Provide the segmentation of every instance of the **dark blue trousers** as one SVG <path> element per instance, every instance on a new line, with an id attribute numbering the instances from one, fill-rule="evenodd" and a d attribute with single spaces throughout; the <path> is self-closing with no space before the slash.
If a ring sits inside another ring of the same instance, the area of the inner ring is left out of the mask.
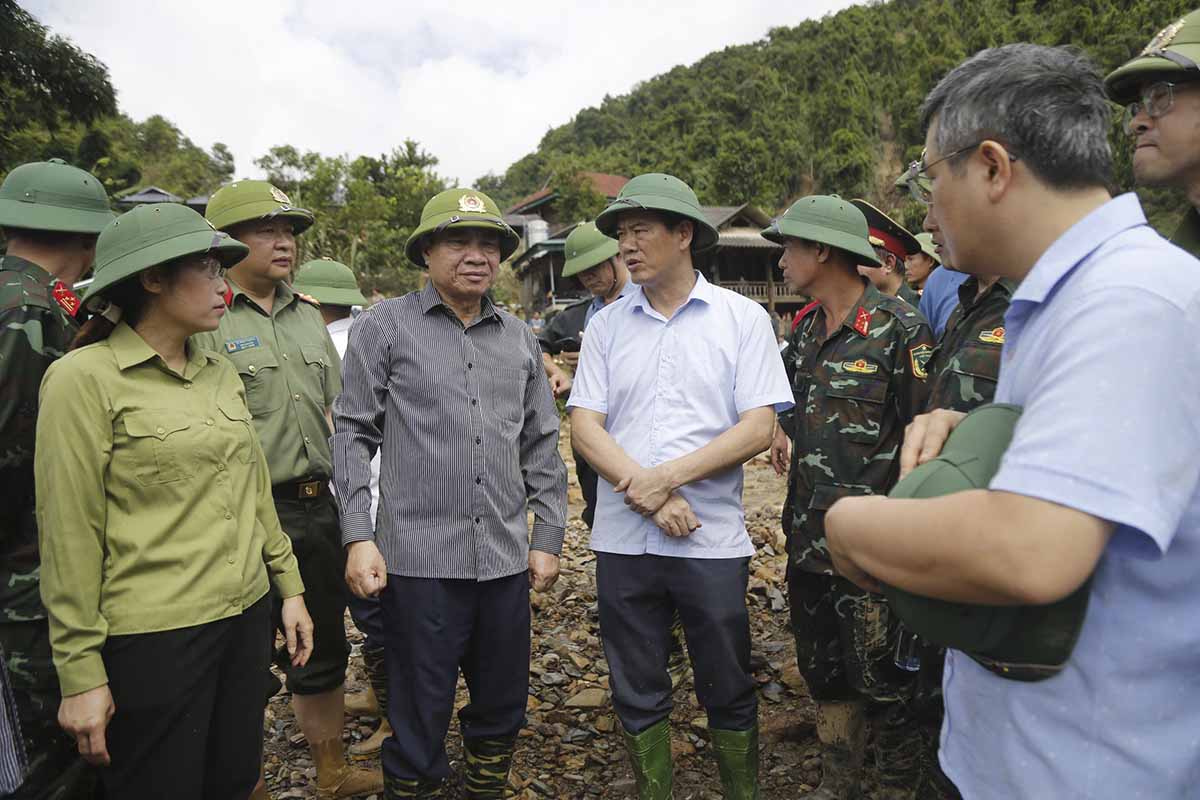
<path id="1" fill-rule="evenodd" d="M 352 619 L 360 632 L 364 634 L 365 640 L 363 644 L 363 649 L 381 648 L 385 646 L 385 629 L 380 598 L 376 597 L 361 598 L 349 592 L 348 606 Z"/>
<path id="2" fill-rule="evenodd" d="M 386 637 L 386 658 L 389 684 L 388 715 L 394 734 L 383 743 L 382 762 L 385 775 L 406 779 L 442 779 L 451 775 L 445 743 L 460 668 L 467 684 L 471 701 L 457 713 L 464 740 L 515 736 L 524 725 L 529 683 L 530 618 L 528 572 L 515 575 L 488 581 L 413 578 L 388 574 L 387 585 L 380 596 Z"/>
<path id="3" fill-rule="evenodd" d="M 710 727 L 726 730 L 749 730 L 757 720 L 757 697 L 750 669 L 750 631 L 745 595 L 747 589 L 749 558 L 699 559 L 597 552 L 596 576 L 601 636 L 609 667 L 614 709 L 627 731 L 637 734 L 669 715 L 672 709 L 672 685 L 667 668 L 672 642 L 673 615 L 678 610 L 693 668 L 697 698 L 707 713 Z"/>

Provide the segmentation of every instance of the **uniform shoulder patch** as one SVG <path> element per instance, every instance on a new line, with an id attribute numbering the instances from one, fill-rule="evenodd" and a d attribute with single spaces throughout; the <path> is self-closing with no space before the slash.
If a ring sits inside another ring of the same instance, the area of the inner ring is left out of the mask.
<path id="1" fill-rule="evenodd" d="M 989 330 L 982 331 L 979 335 L 979 340 L 986 343 L 995 344 L 1004 344 L 1005 340 L 1005 328 L 1002 326 Z"/>
<path id="2" fill-rule="evenodd" d="M 919 379 L 923 380 L 927 378 L 927 365 L 933 353 L 933 348 L 928 344 L 922 344 L 909 349 L 909 354 L 913 375 Z"/>
<path id="3" fill-rule="evenodd" d="M 855 315 L 855 320 L 853 326 L 854 330 L 863 336 L 867 336 L 869 332 L 872 315 L 865 307 L 859 306 Z"/>
<path id="4" fill-rule="evenodd" d="M 52 291 L 52 295 L 55 301 L 69 316 L 74 317 L 80 309 L 80 299 L 68 286 L 60 281 L 56 281 Z"/>

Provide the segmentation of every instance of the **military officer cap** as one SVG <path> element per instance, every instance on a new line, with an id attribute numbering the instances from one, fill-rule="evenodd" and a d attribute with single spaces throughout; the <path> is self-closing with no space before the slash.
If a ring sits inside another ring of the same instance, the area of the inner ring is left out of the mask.
<path id="1" fill-rule="evenodd" d="M 83 303 L 93 309 L 103 305 L 102 298 L 107 290 L 147 269 L 182 257 L 211 253 L 226 267 L 238 263 L 248 254 L 249 248 L 226 233 L 215 229 L 213 225 L 193 209 L 174 203 L 157 203 L 139 206 L 111 221 L 100 233 L 97 241 L 93 282 L 87 288 Z"/>
<path id="2" fill-rule="evenodd" d="M 688 184 L 676 177 L 661 173 L 648 173 L 637 176 L 624 185 L 618 196 L 595 220 L 597 228 L 607 236 L 615 236 L 620 213 L 636 210 L 659 211 L 689 220 L 695 225 L 691 247 L 692 252 L 702 252 L 715 246 L 719 238 L 719 233 L 704 215 L 695 193 Z"/>
<path id="3" fill-rule="evenodd" d="M 256 220 L 282 218 L 292 222 L 295 234 L 300 234 L 313 224 L 314 218 L 310 211 L 293 205 L 289 196 L 266 180 L 241 180 L 222 186 L 209 200 L 206 210 L 206 217 L 218 230 L 226 230 L 239 223 Z"/>
<path id="4" fill-rule="evenodd" d="M 617 241 L 605 235 L 599 230 L 594 222 L 587 222 L 579 225 L 568 235 L 564 247 L 565 262 L 562 273 L 563 278 L 573 276 L 602 264 L 617 255 L 619 248 Z"/>
<path id="5" fill-rule="evenodd" d="M 870 236 L 879 241 L 881 246 L 896 257 L 902 265 L 907 256 L 914 255 L 922 250 L 916 238 L 902 226 L 870 203 L 861 199 L 855 199 L 850 202 L 862 212 L 867 221 Z"/>
<path id="6" fill-rule="evenodd" d="M 1058 603 L 1040 606 L 993 606 L 951 602 L 919 596 L 894 587 L 884 587 L 892 607 L 911 631 L 935 644 L 963 651 L 999 676 L 1020 680 L 1040 680 L 1058 672 L 1069 658 L 1085 618 L 1091 581 Z M 938 457 L 916 468 L 892 489 L 890 498 L 932 498 L 969 490 L 988 488 L 1010 443 L 1020 415 L 1020 408 L 1005 404 L 987 404 L 971 411 L 952 432 Z"/>
<path id="7" fill-rule="evenodd" d="M 499 208 L 488 195 L 473 189 L 455 188 L 443 191 L 432 198 L 424 205 L 418 226 L 407 239 L 405 251 L 409 260 L 422 267 L 426 266 L 423 252 L 425 235 L 438 233 L 449 228 L 478 228 L 497 231 L 500 235 L 501 261 L 507 260 L 520 246 L 520 237 L 504 220 Z"/>
<path id="8" fill-rule="evenodd" d="M 825 244 L 842 250 L 851 255 L 853 263 L 880 266 L 879 260 L 869 240 L 870 236 L 866 219 L 861 211 L 850 203 L 835 195 L 815 195 L 802 198 L 796 202 L 761 232 L 762 236 L 770 241 L 783 245 L 789 237 Z"/>
<path id="9" fill-rule="evenodd" d="M 367 300 L 362 294 L 352 270 L 342 263 L 326 258 L 309 261 L 301 266 L 292 285 L 294 290 L 312 297 L 320 303 L 335 306 L 367 306 Z"/>
<path id="10" fill-rule="evenodd" d="M 109 206 L 109 199 L 100 181 L 89 173 L 56 158 L 45 162 L 33 162 L 20 165 L 7 174 L 0 188 L 0 226 L 25 229 L 67 233 L 98 234 L 115 216 Z"/>
<path id="11" fill-rule="evenodd" d="M 927 232 L 923 232 L 916 235 L 916 239 L 920 246 L 921 251 L 931 258 L 935 263 L 940 265 L 942 261 L 936 250 L 933 240 L 932 234 Z"/>
<path id="12" fill-rule="evenodd" d="M 1138 88 L 1149 80 L 1190 81 L 1200 80 L 1200 9 L 1179 19 L 1157 33 L 1139 55 L 1117 68 L 1105 78 L 1105 87 L 1110 99 L 1121 104 L 1127 104 L 1137 100 Z"/>

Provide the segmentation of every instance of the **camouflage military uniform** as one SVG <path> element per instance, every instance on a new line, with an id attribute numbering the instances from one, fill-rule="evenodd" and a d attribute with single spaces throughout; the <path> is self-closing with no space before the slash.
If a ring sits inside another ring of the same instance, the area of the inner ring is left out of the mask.
<path id="1" fill-rule="evenodd" d="M 1200 259 L 1200 213 L 1193 207 L 1189 207 L 1182 220 L 1171 237 L 1171 242 Z"/>
<path id="2" fill-rule="evenodd" d="M 915 290 L 905 281 L 901 283 L 897 293 L 897 297 L 909 304 L 912 308 L 916 309 L 919 307 L 920 297 L 919 293 Z"/>
<path id="3" fill-rule="evenodd" d="M 894 699 L 887 604 L 833 573 L 823 528 L 824 514 L 841 497 L 887 492 L 897 479 L 899 448 L 905 425 L 926 406 L 926 366 L 934 348 L 930 327 L 915 309 L 868 286 L 839 329 L 826 339 L 824 310 L 818 307 L 807 315 L 792 332 L 785 358 L 797 406 L 789 425 L 794 443 L 783 523 L 788 536 L 789 588 L 798 661 L 815 700 L 849 700 L 863 694 L 881 700 Z"/>
<path id="4" fill-rule="evenodd" d="M 0 507 L 0 644 L 5 654 L 30 767 L 26 780 L 13 798 L 65 798 L 81 796 L 87 779 L 84 762 L 78 756 L 75 742 L 58 727 L 59 685 L 51 657 L 48 625 L 39 592 L 39 558 L 36 522 L 33 461 L 39 387 L 45 371 L 53 361 L 65 353 L 79 326 L 66 308 L 76 309 L 79 301 L 41 267 L 15 256 L 0 257 L 0 384 L 5 388 L 0 394 L 0 485 L 4 485 L 6 500 Z"/>

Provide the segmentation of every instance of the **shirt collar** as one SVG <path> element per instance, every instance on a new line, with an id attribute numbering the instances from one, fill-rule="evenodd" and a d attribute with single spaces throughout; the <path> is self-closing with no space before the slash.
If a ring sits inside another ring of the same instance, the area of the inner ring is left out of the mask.
<path id="1" fill-rule="evenodd" d="M 684 303 L 680 307 L 680 311 L 694 300 L 702 302 L 707 305 L 711 305 L 713 300 L 713 287 L 698 270 L 694 270 L 696 281 Z M 652 306 L 645 295 L 644 288 L 638 284 L 631 303 L 631 308 L 640 308 L 644 311 Z"/>
<path id="2" fill-rule="evenodd" d="M 1129 229 L 1147 224 L 1140 202 L 1134 193 L 1126 193 L 1108 201 L 1077 222 L 1047 248 L 1039 258 L 1013 294 L 1013 302 L 1024 301 L 1037 304 L 1044 302 L 1057 285 L 1064 281 L 1076 266 L 1109 240 Z"/>
<path id="3" fill-rule="evenodd" d="M 116 360 L 118 368 L 123 371 L 157 358 L 161 361 L 159 354 L 135 331 L 126 322 L 121 321 L 115 327 L 106 340 Z M 188 361 L 184 370 L 184 377 L 191 377 L 212 358 L 217 358 L 207 354 L 200 348 L 188 342 Z"/>
<path id="4" fill-rule="evenodd" d="M 53 283 L 56 279 L 47 271 L 39 265 L 26 259 L 12 255 L 0 256 L 0 268 L 11 271 L 29 273 L 41 282 L 46 284 Z"/>
<path id="5" fill-rule="evenodd" d="M 961 305 L 966 309 L 971 308 L 986 297 L 997 291 L 1002 292 L 1011 298 L 1018 284 L 1014 280 L 1007 278 L 999 278 L 981 297 L 978 292 L 978 276 L 971 275 L 957 288 L 957 294 Z"/>
<path id="6" fill-rule="evenodd" d="M 276 282 L 275 292 L 276 300 L 272 310 L 273 315 L 277 309 L 285 307 L 292 302 L 297 299 L 294 291 L 286 281 Z M 226 282 L 230 290 L 230 298 L 229 303 L 231 307 L 239 296 L 245 297 L 247 302 L 252 303 L 256 308 L 260 308 L 253 298 L 249 295 L 227 275 Z"/>
<path id="7" fill-rule="evenodd" d="M 427 313 L 436 308 L 443 307 L 449 312 L 454 313 L 445 302 L 431 281 L 428 281 L 419 294 L 419 302 L 422 313 Z M 485 294 L 481 299 L 481 308 L 479 318 L 481 320 L 491 317 L 503 325 L 503 318 L 497 311 L 494 304 L 489 296 Z"/>

